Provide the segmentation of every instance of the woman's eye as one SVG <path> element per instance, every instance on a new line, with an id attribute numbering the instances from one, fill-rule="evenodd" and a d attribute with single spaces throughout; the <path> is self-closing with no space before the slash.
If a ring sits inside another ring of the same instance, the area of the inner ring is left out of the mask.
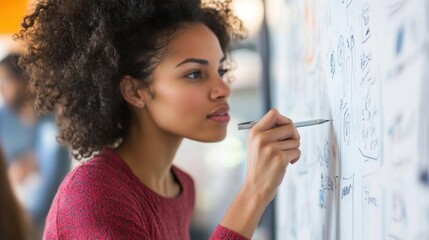
<path id="1" fill-rule="evenodd" d="M 186 76 L 187 78 L 192 79 L 197 79 L 201 78 L 201 72 L 199 71 L 193 71 L 195 72 L 188 73 Z"/>
<path id="2" fill-rule="evenodd" d="M 222 77 L 230 70 L 228 69 L 224 68 L 226 69 L 221 69 L 217 72 L 220 74 L 218 75 Z"/>

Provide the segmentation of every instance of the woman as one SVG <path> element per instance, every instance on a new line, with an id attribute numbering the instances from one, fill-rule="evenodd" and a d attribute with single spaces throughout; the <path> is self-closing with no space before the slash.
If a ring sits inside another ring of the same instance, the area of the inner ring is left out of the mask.
<path id="1" fill-rule="evenodd" d="M 183 137 L 203 142 L 215 142 L 224 139 L 229 118 L 227 100 L 231 92 L 226 82 L 228 67 L 227 61 L 230 38 L 239 39 L 245 32 L 240 20 L 233 15 L 230 1 L 149 1 L 133 0 L 113 1 L 89 0 L 57 1 L 49 0 L 39 2 L 34 12 L 24 19 L 24 27 L 19 36 L 27 42 L 29 53 L 23 63 L 32 79 L 32 87 L 37 99 L 35 103 L 38 110 L 49 110 L 58 106 L 59 140 L 71 146 L 77 159 L 93 157 L 70 173 L 63 182 L 50 210 L 44 234 L 45 239 L 109 238 L 114 239 L 188 239 L 190 220 L 194 203 L 194 186 L 191 177 L 171 163 Z M 264 210 L 273 197 L 289 163 L 297 161 L 300 157 L 298 133 L 289 119 L 272 109 L 249 133 L 247 174 L 240 192 L 212 235 L 211 239 L 250 239 Z"/>

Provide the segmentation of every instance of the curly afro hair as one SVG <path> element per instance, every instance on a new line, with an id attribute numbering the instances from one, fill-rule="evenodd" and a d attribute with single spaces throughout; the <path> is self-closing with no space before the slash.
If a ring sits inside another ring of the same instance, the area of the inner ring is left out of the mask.
<path id="1" fill-rule="evenodd" d="M 198 22 L 206 25 L 218 37 L 223 52 L 228 53 L 231 39 L 241 39 L 245 37 L 246 31 L 241 22 L 232 12 L 231 0 L 208 1 L 188 0 L 39 0 L 33 12 L 25 17 L 22 24 L 23 28 L 14 38 L 23 40 L 26 44 L 28 53 L 22 57 L 20 63 L 24 68 L 30 80 L 30 89 L 35 96 L 34 107 L 37 112 L 56 111 L 59 128 L 58 140 L 62 143 L 70 146 L 76 159 L 89 157 L 106 146 L 111 146 L 124 137 L 130 124 L 131 113 L 119 90 L 120 81 L 126 74 L 140 80 L 147 87 L 151 82 L 151 74 L 162 58 L 171 36 L 182 24 Z"/>

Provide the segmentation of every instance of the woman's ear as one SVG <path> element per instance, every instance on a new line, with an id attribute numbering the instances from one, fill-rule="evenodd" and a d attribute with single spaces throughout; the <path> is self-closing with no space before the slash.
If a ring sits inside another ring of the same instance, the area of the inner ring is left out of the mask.
<path id="1" fill-rule="evenodd" d="M 121 79 L 120 84 L 120 90 L 123 97 L 129 104 L 137 108 L 144 108 L 145 106 L 145 101 L 144 90 L 141 82 L 138 80 L 130 76 L 126 75 Z"/>

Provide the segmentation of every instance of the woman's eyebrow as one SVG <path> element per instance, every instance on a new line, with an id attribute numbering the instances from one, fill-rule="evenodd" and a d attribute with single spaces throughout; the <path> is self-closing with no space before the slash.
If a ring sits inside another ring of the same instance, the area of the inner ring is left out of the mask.
<path id="1" fill-rule="evenodd" d="M 196 63 L 204 65 L 208 65 L 208 61 L 204 59 L 192 58 L 188 58 L 178 64 L 177 66 L 176 64 L 176 68 L 184 64 L 189 63 Z"/>
<path id="2" fill-rule="evenodd" d="M 208 65 L 209 63 L 208 61 L 204 59 L 194 58 L 188 58 L 186 59 L 178 64 L 177 64 L 175 68 L 177 68 L 182 65 L 188 63 L 197 63 L 203 65 Z M 226 60 L 226 56 L 224 55 L 220 60 L 219 62 L 221 63 L 225 61 Z"/>

